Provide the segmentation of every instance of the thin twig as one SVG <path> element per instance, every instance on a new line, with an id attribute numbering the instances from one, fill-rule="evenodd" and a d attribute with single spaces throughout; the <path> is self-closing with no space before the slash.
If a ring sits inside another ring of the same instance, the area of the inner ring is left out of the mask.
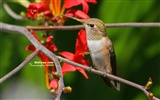
<path id="1" fill-rule="evenodd" d="M 60 96 L 62 92 L 62 90 L 64 86 L 62 74 L 61 67 L 57 58 L 58 58 L 64 62 L 68 63 L 69 64 L 73 65 L 93 73 L 104 76 L 104 77 L 108 77 L 113 79 L 116 80 L 121 81 L 119 82 L 124 83 L 131 86 L 141 90 L 142 91 L 148 96 L 146 97 L 150 97 L 147 95 L 151 94 L 146 90 L 145 90 L 144 86 L 142 86 L 138 84 L 132 82 L 116 76 L 102 72 L 96 70 L 85 66 L 74 62 L 61 57 L 57 57 L 57 56 L 47 49 L 34 38 L 28 30 L 24 27 L 12 25 L 1 23 L 0 24 L 0 30 L 4 31 L 13 32 L 18 32 L 24 34 L 35 47 L 40 50 L 44 53 L 50 58 L 53 60 L 56 66 L 57 72 L 60 74 L 61 78 L 62 79 L 58 80 L 62 82 L 59 82 L 60 86 L 60 88 L 58 92 L 56 93 L 58 93 L 57 100 L 61 99 L 60 98 Z M 153 96 L 152 100 L 160 100 L 157 97 Z"/>
<path id="2" fill-rule="evenodd" d="M 126 23 L 118 23 L 110 24 L 106 24 L 104 25 L 108 28 L 109 27 L 117 28 L 115 27 L 160 27 L 160 23 L 154 22 L 140 23 L 133 23 L 130 22 Z"/>
<path id="3" fill-rule="evenodd" d="M 75 25 L 73 26 L 26 26 L 26 28 L 31 29 L 36 31 L 40 30 L 38 31 L 43 30 L 77 30 L 84 29 L 84 25 Z M 160 27 L 160 23 L 116 23 L 112 24 L 106 24 L 104 25 L 108 28 L 113 28 L 126 27 L 124 28 L 129 27 Z"/>
<path id="4" fill-rule="evenodd" d="M 21 16 L 17 14 L 9 7 L 7 3 L 3 3 L 3 6 L 8 14 L 15 19 L 19 20 L 23 20 L 22 16 Z"/>
<path id="5" fill-rule="evenodd" d="M 15 74 L 19 71 L 31 60 L 38 54 L 39 50 L 37 48 L 36 51 L 35 51 L 24 61 L 18 66 L 7 74 L 0 79 L 0 84 Z"/>

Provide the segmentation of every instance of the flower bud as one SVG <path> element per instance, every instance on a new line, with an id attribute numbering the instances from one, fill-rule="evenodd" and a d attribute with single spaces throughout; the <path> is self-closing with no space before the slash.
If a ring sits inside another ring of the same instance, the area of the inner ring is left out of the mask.
<path id="1" fill-rule="evenodd" d="M 153 98 L 153 93 L 150 92 L 148 95 L 149 100 L 152 100 Z"/>
<path id="2" fill-rule="evenodd" d="M 65 87 L 63 89 L 64 94 L 65 93 L 71 93 L 72 92 L 72 88 L 69 86 Z"/>
<path id="3" fill-rule="evenodd" d="M 149 78 L 149 79 L 146 85 L 145 84 L 145 89 L 149 89 L 152 85 L 153 83 L 151 78 Z"/>

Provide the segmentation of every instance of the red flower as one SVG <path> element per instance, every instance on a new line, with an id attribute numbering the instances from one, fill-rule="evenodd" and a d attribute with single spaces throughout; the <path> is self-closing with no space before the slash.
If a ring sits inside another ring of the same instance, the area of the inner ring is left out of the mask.
<path id="1" fill-rule="evenodd" d="M 88 13 L 89 7 L 87 3 L 88 2 L 95 4 L 97 3 L 96 0 L 65 0 L 65 2 L 64 3 L 66 8 L 70 8 L 74 6 L 78 6 L 78 5 L 82 4 L 83 8 L 83 12 Z"/>
<path id="2" fill-rule="evenodd" d="M 49 36 L 48 38 L 47 36 L 46 43 L 47 41 L 46 48 L 47 48 L 51 51 L 56 52 L 57 51 L 57 47 L 53 44 L 53 36 Z"/>
<path id="3" fill-rule="evenodd" d="M 58 82 L 57 79 L 55 79 L 53 78 L 50 83 L 50 89 L 52 89 L 57 90 L 58 86 Z"/>
<path id="4" fill-rule="evenodd" d="M 37 17 L 38 13 L 39 13 L 49 10 L 49 9 L 46 4 L 42 3 L 31 3 L 27 9 L 28 13 L 27 11 L 27 16 L 33 18 Z"/>
<path id="5" fill-rule="evenodd" d="M 67 15 L 80 18 L 85 19 L 89 18 L 89 16 L 87 15 L 89 8 L 88 4 L 86 3 L 90 3 L 88 2 L 95 4 L 97 3 L 96 0 L 65 0 L 62 6 L 61 5 L 61 0 L 41 0 L 41 2 L 37 3 L 31 3 L 27 9 L 28 11 L 26 15 L 28 16 L 26 17 L 33 18 L 37 18 L 37 20 L 42 19 L 40 20 L 50 21 L 48 22 L 52 21 L 53 24 L 58 25 L 63 25 L 66 19 L 65 18 L 65 17 L 60 16 L 63 14 L 67 14 Z M 65 10 L 66 8 L 70 8 L 74 6 L 80 5 L 81 3 L 83 7 L 83 11 L 79 10 L 71 9 Z M 38 13 L 40 16 L 39 17 L 38 19 L 37 17 Z M 39 14 L 40 13 L 42 13 L 43 11 L 43 14 Z"/>
<path id="6" fill-rule="evenodd" d="M 84 60 L 84 54 L 87 50 L 88 48 L 86 43 L 86 39 L 85 32 L 86 31 L 82 30 L 78 33 L 78 38 L 76 40 L 76 49 L 75 54 L 69 52 L 65 52 L 64 50 L 64 52 L 60 52 L 61 55 L 69 59 L 70 60 L 81 64 L 87 66 L 89 65 L 89 61 L 88 60 Z M 76 70 L 80 72 L 88 79 L 88 77 L 84 70 L 81 68 L 76 67 L 72 65 L 65 63 L 64 63 L 62 67 L 63 76 L 66 72 L 72 71 L 76 71 Z"/>

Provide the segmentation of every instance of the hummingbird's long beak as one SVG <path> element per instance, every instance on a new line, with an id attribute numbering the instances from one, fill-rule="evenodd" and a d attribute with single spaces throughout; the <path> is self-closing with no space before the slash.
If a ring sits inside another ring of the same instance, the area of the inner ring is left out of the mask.
<path id="1" fill-rule="evenodd" d="M 79 22 L 83 23 L 85 22 L 81 19 L 74 17 L 66 15 L 61 15 L 69 18 L 70 18 Z"/>

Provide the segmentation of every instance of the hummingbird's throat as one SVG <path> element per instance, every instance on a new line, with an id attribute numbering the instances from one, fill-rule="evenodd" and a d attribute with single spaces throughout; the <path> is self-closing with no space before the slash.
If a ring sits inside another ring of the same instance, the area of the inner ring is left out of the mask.
<path id="1" fill-rule="evenodd" d="M 91 34 L 87 34 L 87 40 L 99 40 L 103 37 L 100 35 L 94 35 L 94 36 Z"/>
<path id="2" fill-rule="evenodd" d="M 87 40 L 98 40 L 102 39 L 103 35 L 102 37 L 102 34 L 96 32 L 90 31 L 87 29 L 86 28 L 86 32 Z"/>

